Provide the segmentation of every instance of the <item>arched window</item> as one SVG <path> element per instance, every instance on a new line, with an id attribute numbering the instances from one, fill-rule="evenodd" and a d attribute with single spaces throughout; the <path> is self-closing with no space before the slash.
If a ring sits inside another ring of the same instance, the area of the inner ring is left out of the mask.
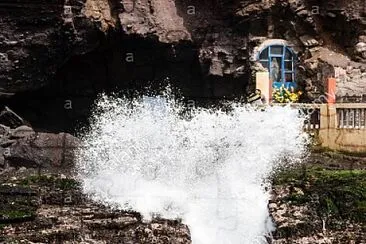
<path id="1" fill-rule="evenodd" d="M 294 67 L 295 56 L 294 52 L 286 45 L 278 45 L 274 44 L 276 45 L 271 45 L 264 48 L 259 54 L 258 60 L 264 68 L 267 68 L 274 87 L 279 87 L 284 85 L 287 87 L 295 87 L 296 83 L 295 82 L 295 65 Z"/>

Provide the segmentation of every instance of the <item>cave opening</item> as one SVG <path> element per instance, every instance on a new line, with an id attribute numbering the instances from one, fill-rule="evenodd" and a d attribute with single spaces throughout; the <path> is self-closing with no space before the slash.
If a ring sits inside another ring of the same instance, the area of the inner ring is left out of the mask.
<path id="1" fill-rule="evenodd" d="M 86 125 L 96 98 L 102 93 L 116 93 L 129 97 L 145 94 L 155 95 L 162 91 L 169 85 L 174 93 L 188 100 L 193 99 L 199 104 L 204 104 L 208 102 L 226 97 L 235 98 L 242 96 L 245 92 L 246 80 L 242 78 L 206 76 L 204 73 L 205 67 L 199 60 L 199 48 L 188 42 L 182 42 L 175 44 L 164 44 L 153 38 L 144 38 L 136 36 L 127 36 L 122 33 L 111 33 L 101 41 L 99 47 L 90 52 L 72 57 L 59 68 L 55 76 L 49 81 L 47 85 L 37 90 L 17 94 L 3 103 L 8 106 L 32 125 L 36 130 L 53 132 L 62 131 L 73 133 Z"/>

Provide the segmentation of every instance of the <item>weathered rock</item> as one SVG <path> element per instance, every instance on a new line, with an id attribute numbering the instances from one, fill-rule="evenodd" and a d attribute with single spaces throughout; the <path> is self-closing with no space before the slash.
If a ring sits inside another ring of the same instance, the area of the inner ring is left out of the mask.
<path id="1" fill-rule="evenodd" d="M 20 166 L 45 168 L 49 169 L 55 167 L 61 167 L 68 171 L 74 163 L 74 155 L 73 153 L 79 144 L 77 139 L 69 134 L 65 133 L 54 134 L 50 133 L 33 133 L 30 135 L 19 139 L 8 148 L 9 150 L 5 157 L 7 163 L 11 166 L 15 166 L 20 167 Z"/>
<path id="2" fill-rule="evenodd" d="M 4 154 L 6 150 L 7 149 L 5 149 L 1 147 L 0 148 L 0 168 L 4 168 L 5 166 L 5 161 Z"/>
<path id="3" fill-rule="evenodd" d="M 165 0 L 159 1 L 151 1 L 143 0 L 139 5 L 133 1 L 122 1 L 122 4 L 125 11 L 119 14 L 119 19 L 124 31 L 129 34 L 136 34 L 144 36 L 151 35 L 157 36 L 161 42 L 172 43 L 190 39 L 190 34 L 184 25 L 184 19 L 177 13 L 177 3 L 174 1 Z"/>
<path id="4" fill-rule="evenodd" d="M 36 132 L 30 127 L 25 125 L 21 126 L 20 126 L 11 131 L 10 136 L 11 139 L 14 139 L 26 137 L 30 136 Z"/>
<path id="5" fill-rule="evenodd" d="M 34 90 L 44 86 L 55 73 L 58 68 L 73 54 L 78 54 L 83 53 L 95 47 L 98 42 L 97 33 L 97 28 L 98 22 L 94 25 L 91 20 L 84 15 L 82 10 L 89 7 L 83 4 L 86 1 L 61 1 L 37 2 L 25 0 L 18 1 L 6 1 L 2 3 L 0 13 L 0 48 L 5 51 L 0 52 L 0 89 L 3 95 L 7 95 L 24 91 Z"/>
<path id="6" fill-rule="evenodd" d="M 352 61 L 349 57 L 326 48 L 321 47 L 316 49 L 312 49 L 312 57 L 305 61 L 306 71 L 307 72 L 306 77 L 312 77 L 305 80 L 309 81 L 304 88 L 308 90 L 308 95 L 311 96 L 312 100 L 318 99 L 321 95 L 325 93 L 326 81 L 328 77 L 335 77 L 337 80 L 337 84 L 336 95 L 338 100 L 342 101 L 344 97 L 356 95 L 359 96 L 359 100 L 361 100 L 362 95 L 366 93 L 366 75 L 363 75 L 363 71 L 366 67 L 366 64 Z"/>
<path id="7" fill-rule="evenodd" d="M 25 121 L 18 115 L 9 108 L 6 105 L 5 107 L 0 113 L 0 124 L 8 126 L 12 128 L 16 128 L 17 127 L 25 124 Z"/>
<path id="8" fill-rule="evenodd" d="M 311 47 L 319 45 L 319 42 L 314 38 L 310 36 L 306 35 L 305 36 L 301 36 L 300 39 L 303 44 L 308 47 Z"/>
<path id="9" fill-rule="evenodd" d="M 17 141 L 14 139 L 10 139 L 6 137 L 4 139 L 3 137 L 0 141 L 0 146 L 4 148 L 8 147 Z"/>
<path id="10" fill-rule="evenodd" d="M 114 210 L 91 201 L 81 191 L 80 184 L 72 178 L 66 178 L 59 174 L 38 174 L 29 169 L 7 172 L 7 176 L 0 174 L 0 220 L 0 242 L 13 243 L 31 242 L 36 243 L 104 243 L 149 244 L 153 243 L 160 244 L 172 243 L 177 244 L 191 244 L 188 227 L 179 221 L 154 219 L 150 222 L 143 222 L 139 213 Z"/>
<path id="11" fill-rule="evenodd" d="M 9 135 L 10 131 L 10 127 L 6 126 L 2 124 L 0 124 L 0 136 L 3 137 Z"/>

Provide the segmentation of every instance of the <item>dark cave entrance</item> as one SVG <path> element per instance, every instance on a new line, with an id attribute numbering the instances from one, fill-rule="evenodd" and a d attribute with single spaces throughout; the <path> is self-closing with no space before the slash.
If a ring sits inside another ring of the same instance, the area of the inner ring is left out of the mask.
<path id="1" fill-rule="evenodd" d="M 64 131 L 73 133 L 86 124 L 95 100 L 102 93 L 116 93 L 127 96 L 137 96 L 143 94 L 153 94 L 163 90 L 169 84 L 172 88 L 174 93 L 187 99 L 197 101 L 197 104 L 224 98 L 233 99 L 245 95 L 245 89 L 247 85 L 248 77 L 234 78 L 230 76 L 219 77 L 203 75 L 205 67 L 199 61 L 198 48 L 187 42 L 175 45 L 159 43 L 157 40 L 137 37 L 127 37 L 122 34 L 113 34 L 103 40 L 102 44 L 95 50 L 86 54 L 72 57 L 59 69 L 55 78 L 51 80 L 49 84 L 39 90 L 18 94 L 5 103 L 31 124 L 35 129 L 54 132 Z"/>

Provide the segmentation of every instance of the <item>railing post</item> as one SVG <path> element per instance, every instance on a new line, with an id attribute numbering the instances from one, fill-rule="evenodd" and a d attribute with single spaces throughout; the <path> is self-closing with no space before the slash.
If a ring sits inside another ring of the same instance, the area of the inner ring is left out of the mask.
<path id="1" fill-rule="evenodd" d="M 329 123 L 328 104 L 321 104 L 320 107 L 320 121 L 319 138 L 322 146 L 325 147 L 329 147 Z"/>
<path id="2" fill-rule="evenodd" d="M 327 104 L 320 104 L 320 129 L 325 129 L 329 128 L 328 119 L 328 108 Z"/>
<path id="3" fill-rule="evenodd" d="M 336 105 L 334 104 L 329 104 L 327 105 L 328 109 L 329 122 L 328 127 L 330 129 L 336 129 L 337 127 L 337 112 Z"/>

